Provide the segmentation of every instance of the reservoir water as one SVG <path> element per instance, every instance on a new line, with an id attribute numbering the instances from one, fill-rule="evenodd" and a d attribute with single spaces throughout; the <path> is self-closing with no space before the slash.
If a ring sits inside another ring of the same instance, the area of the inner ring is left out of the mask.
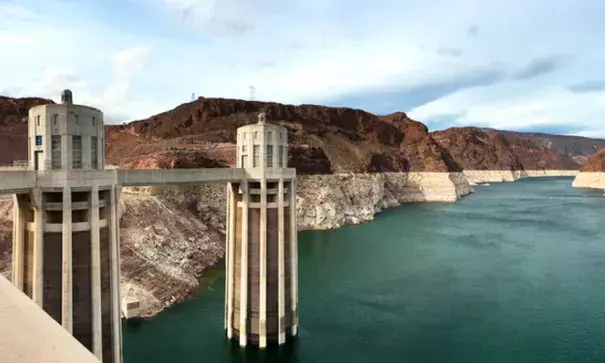
<path id="1" fill-rule="evenodd" d="M 304 231 L 299 236 L 300 280 L 300 334 L 298 340 L 283 347 L 265 350 L 242 349 L 226 340 L 223 328 L 224 304 L 224 277 L 222 269 L 217 268 L 205 274 L 209 287 L 199 292 L 193 300 L 167 310 L 148 322 L 138 324 L 124 323 L 124 357 L 126 363 L 261 362 L 317 362 L 504 363 L 605 362 L 605 199 L 600 191 L 572 189 L 570 178 L 529 179 L 477 188 L 476 193 L 452 204 L 411 204 L 383 212 L 373 222 L 327 231 Z"/>

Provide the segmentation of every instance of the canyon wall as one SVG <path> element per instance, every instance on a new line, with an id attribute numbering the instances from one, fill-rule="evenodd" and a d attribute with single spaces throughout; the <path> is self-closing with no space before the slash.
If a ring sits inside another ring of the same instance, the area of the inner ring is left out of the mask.
<path id="1" fill-rule="evenodd" d="M 580 172 L 576 177 L 572 185 L 579 188 L 584 188 L 605 189 L 605 149 L 601 149 L 594 154 L 588 157 Z"/>

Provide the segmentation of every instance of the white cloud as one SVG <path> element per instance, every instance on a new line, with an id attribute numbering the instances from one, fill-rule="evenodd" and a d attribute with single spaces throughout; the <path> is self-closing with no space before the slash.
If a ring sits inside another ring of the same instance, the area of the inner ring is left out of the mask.
<path id="1" fill-rule="evenodd" d="M 0 3 L 0 49 L 11 50 L 0 58 L 0 90 L 20 90 L 20 94 L 45 96 L 68 86 L 74 88 L 76 100 L 86 101 L 103 110 L 109 119 L 116 120 L 145 117 L 188 101 L 192 92 L 200 96 L 248 98 L 250 85 L 256 86 L 256 98 L 287 103 L 319 102 L 352 94 L 387 92 L 413 91 L 431 85 L 459 82 L 463 78 L 492 72 L 507 74 L 507 80 L 446 94 L 438 94 L 413 110 L 412 115 L 423 121 L 442 115 L 460 114 L 458 122 L 515 127 L 524 124 L 563 124 L 581 113 L 578 132 L 592 132 L 602 110 L 602 93 L 573 94 L 566 91 L 567 85 L 588 81 L 602 70 L 605 52 L 599 45 L 605 33 L 605 26 L 599 16 L 605 9 L 600 0 L 561 1 L 555 6 L 547 0 L 494 2 L 479 0 L 453 1 L 386 0 L 370 2 L 343 0 L 259 0 L 254 2 L 238 0 L 126 0 L 120 9 L 109 8 L 103 1 L 69 2 L 54 0 L 27 0 Z M 533 61 L 559 55 L 570 55 L 570 61 L 553 69 L 535 62 L 527 79 L 510 79 L 512 74 Z M 540 67 L 548 70 L 538 77 L 530 77 Z M 400 109 L 406 112 L 406 101 L 402 99 Z"/>

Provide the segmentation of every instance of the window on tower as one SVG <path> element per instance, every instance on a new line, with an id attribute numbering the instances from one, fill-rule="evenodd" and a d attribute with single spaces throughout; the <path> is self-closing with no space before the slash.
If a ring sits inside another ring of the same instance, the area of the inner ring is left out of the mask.
<path id="1" fill-rule="evenodd" d="M 253 163 L 252 167 L 259 167 L 260 165 L 260 146 L 258 145 L 253 145 Z"/>
<path id="2" fill-rule="evenodd" d="M 81 136 L 77 135 L 78 136 L 74 135 L 73 137 L 72 135 L 72 168 L 75 169 L 81 169 L 82 167 L 82 153 Z"/>
<path id="3" fill-rule="evenodd" d="M 266 150 L 265 161 L 266 167 L 270 167 L 269 168 L 273 167 L 273 145 L 266 145 Z"/>
<path id="4" fill-rule="evenodd" d="M 61 169 L 61 135 L 52 135 L 51 140 L 51 168 L 56 170 L 57 169 Z"/>

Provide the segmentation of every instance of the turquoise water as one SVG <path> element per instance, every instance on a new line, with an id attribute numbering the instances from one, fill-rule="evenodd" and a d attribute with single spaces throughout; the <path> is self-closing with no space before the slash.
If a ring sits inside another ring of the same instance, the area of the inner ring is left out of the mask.
<path id="1" fill-rule="evenodd" d="M 605 199 L 599 191 L 572 189 L 569 177 L 527 180 L 478 188 L 476 193 L 453 204 L 423 204 L 407 205 L 381 213 L 373 222 L 329 231 L 302 232 L 299 239 L 300 277 L 300 334 L 298 340 L 283 347 L 261 351 L 250 349 L 243 350 L 226 340 L 223 329 L 224 276 L 221 269 L 212 270 L 207 276 L 218 276 L 207 290 L 199 292 L 194 300 L 168 310 L 149 322 L 137 325 L 126 323 L 124 331 L 124 355 L 126 363 L 183 362 L 407 362 L 411 363 L 564 362 L 568 363 L 605 362 Z"/>

